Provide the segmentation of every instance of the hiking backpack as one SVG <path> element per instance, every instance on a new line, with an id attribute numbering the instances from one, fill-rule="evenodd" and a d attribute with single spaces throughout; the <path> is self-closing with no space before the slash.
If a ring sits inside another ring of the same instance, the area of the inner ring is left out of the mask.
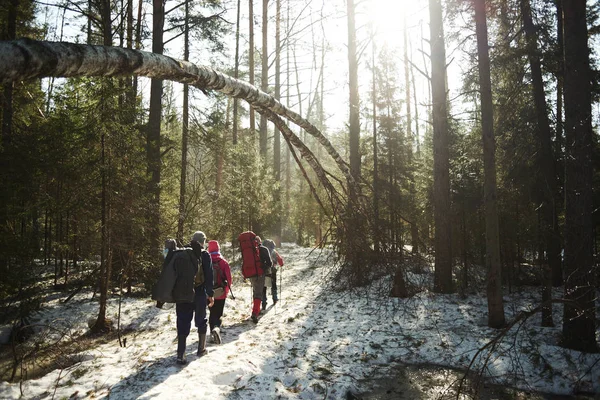
<path id="1" fill-rule="evenodd" d="M 194 279 L 199 268 L 194 264 L 193 260 L 196 256 L 191 248 L 179 248 L 181 249 L 172 250 L 165 261 L 159 278 L 153 289 L 152 295 L 152 299 L 165 303 L 193 302 L 194 296 Z"/>
<path id="2" fill-rule="evenodd" d="M 276 271 L 277 269 L 278 260 L 277 259 L 277 255 L 275 249 L 276 246 L 273 240 L 269 239 L 265 239 L 262 244 L 269 250 L 270 258 L 271 256 L 272 265 L 272 269 Z"/>
<path id="3" fill-rule="evenodd" d="M 240 234 L 238 238 L 242 255 L 242 274 L 245 279 L 248 278 L 258 276 L 263 274 L 263 267 L 260 258 L 258 246 L 255 240 L 256 234 L 251 231 L 247 231 Z"/>

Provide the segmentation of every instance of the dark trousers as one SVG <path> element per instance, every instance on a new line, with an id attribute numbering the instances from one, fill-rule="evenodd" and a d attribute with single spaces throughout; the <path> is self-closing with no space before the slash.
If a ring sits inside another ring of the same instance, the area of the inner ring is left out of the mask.
<path id="1" fill-rule="evenodd" d="M 176 303 L 177 331 L 178 336 L 188 336 L 190 332 L 192 319 L 194 318 L 196 327 L 198 328 L 198 332 L 206 334 L 207 328 L 207 314 L 206 310 L 207 304 L 207 300 L 205 288 L 201 285 L 195 289 L 194 303 Z"/>
<path id="2" fill-rule="evenodd" d="M 209 325 L 211 331 L 216 327 L 221 327 L 221 319 L 223 314 L 225 301 L 227 299 L 214 299 L 214 305 L 210 308 Z"/>
<path id="3" fill-rule="evenodd" d="M 271 293 L 273 300 L 274 301 L 278 301 L 277 277 L 277 271 L 273 269 L 271 276 L 270 274 L 271 282 Z M 267 287 L 265 286 L 264 285 L 263 290 L 262 302 L 265 304 L 267 303 Z"/>

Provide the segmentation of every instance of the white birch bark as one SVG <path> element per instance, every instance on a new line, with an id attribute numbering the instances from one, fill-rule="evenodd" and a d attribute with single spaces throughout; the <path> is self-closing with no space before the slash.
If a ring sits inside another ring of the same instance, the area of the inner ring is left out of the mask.
<path id="1" fill-rule="evenodd" d="M 36 41 L 29 39 L 20 39 L 16 41 L 0 41 L 0 82 L 47 77 L 103 76 L 108 77 L 134 75 L 169 80 L 188 84 L 203 90 L 215 90 L 234 97 L 241 98 L 254 107 L 269 110 L 291 121 L 316 138 L 334 160 L 350 185 L 355 186 L 355 180 L 351 175 L 347 164 L 331 144 L 314 125 L 298 114 L 284 106 L 272 96 L 243 81 L 235 79 L 210 67 L 197 65 L 162 55 L 132 49 L 57 42 Z"/>

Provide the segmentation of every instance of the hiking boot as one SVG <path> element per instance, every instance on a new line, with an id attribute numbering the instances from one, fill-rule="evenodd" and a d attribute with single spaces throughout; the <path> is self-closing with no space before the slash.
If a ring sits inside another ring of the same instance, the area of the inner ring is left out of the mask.
<path id="1" fill-rule="evenodd" d="M 220 331 L 219 327 L 215 327 L 211 332 L 211 336 L 213 343 L 217 344 L 221 344 L 221 340 Z"/>
<path id="2" fill-rule="evenodd" d="M 273 299 L 273 304 L 277 304 L 278 300 L 279 299 Z"/>
<path id="3" fill-rule="evenodd" d="M 185 352 L 186 348 L 186 336 L 180 334 L 177 338 L 178 345 L 177 348 L 177 358 L 176 362 L 183 365 L 187 363 Z"/>
<path id="4" fill-rule="evenodd" d="M 251 318 L 254 323 L 256 324 L 258 321 L 258 316 L 254 314 L 252 314 Z"/>
<path id="5" fill-rule="evenodd" d="M 208 352 L 206 348 L 206 333 L 199 333 L 199 338 L 197 354 L 198 357 L 201 357 L 207 354 Z"/>
<path id="6" fill-rule="evenodd" d="M 267 304 L 268 303 L 264 302 L 262 304 L 262 311 L 266 310 Z"/>

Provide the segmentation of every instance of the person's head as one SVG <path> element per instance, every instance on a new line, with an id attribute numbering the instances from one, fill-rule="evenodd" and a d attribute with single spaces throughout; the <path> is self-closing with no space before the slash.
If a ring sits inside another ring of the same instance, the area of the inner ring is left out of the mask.
<path id="1" fill-rule="evenodd" d="M 201 231 L 196 231 L 192 236 L 192 241 L 196 241 L 201 245 L 204 247 L 206 240 L 206 235 Z"/>
<path id="2" fill-rule="evenodd" d="M 169 252 L 175 250 L 177 246 L 176 247 L 176 243 L 175 239 L 167 239 L 166 238 L 163 252 L 163 256 L 166 258 Z"/>
<path id="3" fill-rule="evenodd" d="M 208 252 L 211 253 L 219 253 L 220 251 L 220 247 L 218 241 L 214 240 L 210 240 L 209 242 L 208 240 Z"/>
<path id="4" fill-rule="evenodd" d="M 259 237 L 261 236 L 256 235 L 258 236 L 255 236 L 255 239 L 254 239 L 257 244 L 257 245 L 261 245 L 262 241 L 263 240 Z"/>
<path id="5" fill-rule="evenodd" d="M 274 250 L 276 246 L 274 241 L 270 239 L 265 239 L 263 243 L 263 245 L 269 249 L 270 250 Z"/>

